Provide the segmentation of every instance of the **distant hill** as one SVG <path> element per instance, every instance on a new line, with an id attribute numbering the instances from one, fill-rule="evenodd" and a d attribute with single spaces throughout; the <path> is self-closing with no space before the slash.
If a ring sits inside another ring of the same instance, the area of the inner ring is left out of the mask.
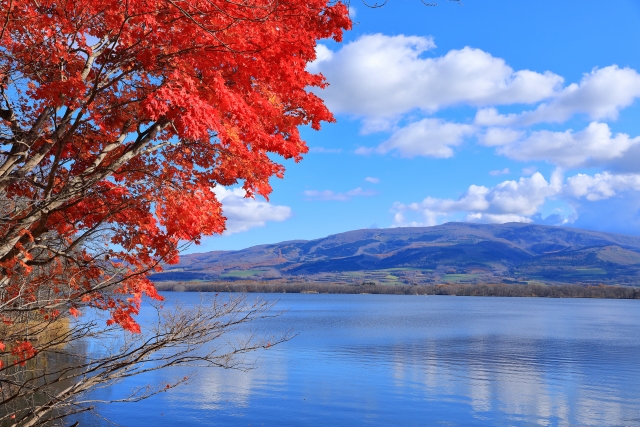
<path id="1" fill-rule="evenodd" d="M 590 231 L 571 228 L 516 223 L 498 224 L 447 223 L 439 226 L 357 230 L 310 241 L 298 240 L 257 246 L 237 251 L 219 251 L 183 256 L 179 265 L 166 267 L 165 272 L 152 276 L 153 281 L 188 281 L 199 280 L 212 281 L 251 280 L 310 281 L 348 283 L 372 282 L 381 284 L 418 283 L 522 283 L 526 282 L 559 283 L 611 283 L 633 285 L 640 284 L 640 237 Z"/>

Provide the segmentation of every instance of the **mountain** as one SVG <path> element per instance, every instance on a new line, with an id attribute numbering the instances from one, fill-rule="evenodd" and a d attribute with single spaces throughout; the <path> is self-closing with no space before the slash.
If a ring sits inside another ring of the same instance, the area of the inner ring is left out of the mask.
<path id="1" fill-rule="evenodd" d="M 368 282 L 383 283 L 495 283 L 503 282 L 584 283 L 599 283 L 640 284 L 640 237 L 568 228 L 518 223 L 491 224 L 448 223 L 438 226 L 356 230 L 309 241 L 297 240 L 253 247 L 237 251 L 221 251 L 184 255 L 178 265 L 165 267 L 165 272 L 153 275 L 153 281 L 234 280 L 328 281 L 346 283 Z"/>

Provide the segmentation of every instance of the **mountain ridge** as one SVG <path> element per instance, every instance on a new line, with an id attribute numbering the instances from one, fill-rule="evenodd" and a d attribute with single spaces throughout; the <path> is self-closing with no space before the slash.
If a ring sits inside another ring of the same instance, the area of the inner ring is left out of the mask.
<path id="1" fill-rule="evenodd" d="M 403 227 L 383 229 L 359 229 L 311 240 L 291 240 L 273 244 L 258 245 L 237 251 L 216 251 L 183 255 L 180 264 L 166 267 L 164 272 L 152 276 L 153 281 L 226 280 L 298 280 L 342 282 L 373 281 L 388 283 L 436 283 L 454 280 L 465 280 L 476 283 L 508 281 L 539 281 L 545 283 L 589 283 L 593 282 L 635 284 L 640 270 L 640 237 L 563 227 L 517 223 L 495 224 L 477 224 L 452 222 L 432 227 Z M 381 279 L 384 270 L 399 270 L 385 281 Z"/>

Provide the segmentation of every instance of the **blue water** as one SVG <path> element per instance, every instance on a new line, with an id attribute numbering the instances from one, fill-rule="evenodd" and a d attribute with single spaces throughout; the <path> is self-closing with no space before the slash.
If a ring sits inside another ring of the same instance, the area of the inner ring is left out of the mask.
<path id="1" fill-rule="evenodd" d="M 278 318 L 260 321 L 253 325 L 264 333 L 293 329 L 298 335 L 289 342 L 249 355 L 257 361 L 256 368 L 247 372 L 231 370 L 178 368 L 132 379 L 96 394 L 111 399 L 126 394 L 131 388 L 149 383 L 158 385 L 189 374 L 191 383 L 136 404 L 116 404 L 97 406 L 102 415 L 118 424 L 132 426 L 573 426 L 640 426 L 640 301 L 567 299 L 464 297 L 440 296 L 272 294 L 260 297 L 279 300 L 277 308 L 289 310 Z M 186 305 L 199 303 L 200 295 L 191 293 L 165 294 L 169 308 L 177 298 Z M 82 425 L 102 425 L 97 418 L 84 418 Z M 152 311 L 143 311 L 143 320 Z"/>

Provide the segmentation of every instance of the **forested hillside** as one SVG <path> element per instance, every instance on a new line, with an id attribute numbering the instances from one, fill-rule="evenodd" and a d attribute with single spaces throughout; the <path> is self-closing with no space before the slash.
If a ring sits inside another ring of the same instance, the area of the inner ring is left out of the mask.
<path id="1" fill-rule="evenodd" d="M 372 283 L 381 284 L 478 283 L 601 283 L 635 285 L 640 283 L 637 278 L 640 267 L 640 237 L 597 232 L 565 227 L 558 227 L 513 223 L 495 225 L 460 223 L 449 223 L 438 226 L 413 228 L 367 229 L 342 233 L 310 241 L 297 240 L 253 247 L 238 251 L 219 251 L 183 256 L 179 265 L 167 266 L 164 272 L 153 276 L 154 281 L 231 281 L 235 280 L 328 282 L 352 284 Z"/>

